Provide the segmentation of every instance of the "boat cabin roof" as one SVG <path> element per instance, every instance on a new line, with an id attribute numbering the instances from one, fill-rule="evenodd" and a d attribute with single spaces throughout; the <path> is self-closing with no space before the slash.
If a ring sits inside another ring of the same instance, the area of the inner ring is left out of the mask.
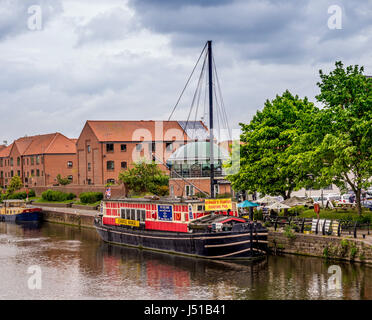
<path id="1" fill-rule="evenodd" d="M 121 197 L 119 198 L 103 199 L 104 202 L 118 202 L 139 203 L 147 203 L 166 204 L 195 204 L 204 203 L 204 200 L 198 199 L 194 199 L 166 198 L 129 198 Z"/>
<path id="2" fill-rule="evenodd" d="M 4 203 L 22 203 L 26 202 L 22 199 L 11 199 L 7 200 L 3 200 Z"/>

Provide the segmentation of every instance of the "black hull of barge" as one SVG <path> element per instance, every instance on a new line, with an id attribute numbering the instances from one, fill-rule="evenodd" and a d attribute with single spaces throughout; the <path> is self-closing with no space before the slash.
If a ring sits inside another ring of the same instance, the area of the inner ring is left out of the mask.
<path id="1" fill-rule="evenodd" d="M 237 232 L 230 231 L 203 233 L 182 233 L 140 229 L 131 229 L 131 227 L 113 226 L 103 225 L 99 223 L 95 223 L 96 230 L 104 242 L 113 244 L 130 246 L 176 254 L 186 255 L 211 259 L 257 259 L 265 256 L 267 251 L 267 229 L 261 227 L 257 228 L 248 229 Z"/>

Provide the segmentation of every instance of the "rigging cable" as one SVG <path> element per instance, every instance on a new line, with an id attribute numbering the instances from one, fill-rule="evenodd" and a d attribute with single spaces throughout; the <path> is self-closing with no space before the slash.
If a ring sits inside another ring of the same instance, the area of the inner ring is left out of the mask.
<path id="1" fill-rule="evenodd" d="M 204 52 L 207 46 L 207 43 L 206 43 L 195 65 L 184 87 L 181 93 L 181 94 L 178 99 L 175 106 L 174 107 L 168 119 L 169 122 L 171 118 L 178 105 L 178 104 L 182 97 L 185 90 L 188 85 L 195 70 Z"/>

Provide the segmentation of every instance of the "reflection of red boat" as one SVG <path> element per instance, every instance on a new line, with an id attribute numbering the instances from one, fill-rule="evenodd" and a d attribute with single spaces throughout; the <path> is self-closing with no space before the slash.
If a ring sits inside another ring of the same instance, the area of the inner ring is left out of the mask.
<path id="1" fill-rule="evenodd" d="M 203 200 L 189 200 L 185 203 L 175 199 L 154 200 L 150 199 L 119 199 L 115 200 L 104 200 L 101 205 L 101 213 L 95 220 L 96 229 L 103 240 L 107 242 L 181 254 L 213 259 L 257 258 L 266 254 L 267 240 L 267 230 L 259 223 L 252 223 L 245 219 L 236 217 L 236 206 L 234 202 L 232 211 L 213 214 L 205 211 Z"/>

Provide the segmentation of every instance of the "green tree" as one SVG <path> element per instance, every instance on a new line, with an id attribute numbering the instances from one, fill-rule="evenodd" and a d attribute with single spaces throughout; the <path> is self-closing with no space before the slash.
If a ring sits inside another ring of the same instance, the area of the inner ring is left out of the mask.
<path id="1" fill-rule="evenodd" d="M 67 178 L 62 178 L 60 174 L 58 174 L 56 178 L 58 183 L 61 185 L 67 185 L 71 183 L 71 181 Z"/>
<path id="2" fill-rule="evenodd" d="M 163 173 L 155 162 L 149 163 L 144 162 L 146 161 L 142 161 L 135 164 L 134 167 L 128 170 L 124 170 L 119 173 L 118 180 L 125 184 L 126 188 L 130 191 L 137 193 L 147 193 L 147 192 L 162 196 L 163 195 L 168 194 L 164 187 L 168 187 L 169 181 L 169 177 Z"/>
<path id="3" fill-rule="evenodd" d="M 347 187 L 355 192 L 358 212 L 362 214 L 361 197 L 362 189 L 368 188 L 372 183 L 371 179 L 372 173 L 372 81 L 363 74 L 364 68 L 357 65 L 344 68 L 343 63 L 339 61 L 335 63 L 336 68 L 328 74 L 324 74 L 322 70 L 319 71 L 321 81 L 317 83 L 320 89 L 320 94 L 316 96 L 317 100 L 325 105 L 321 112 L 321 119 L 318 123 L 318 131 L 323 132 L 324 137 L 322 142 L 314 149 L 313 161 L 317 161 L 320 169 L 318 180 L 321 185 L 333 183 L 343 190 Z"/>
<path id="4" fill-rule="evenodd" d="M 13 193 L 18 190 L 20 190 L 23 186 L 22 180 L 21 179 L 18 175 L 14 175 L 11 179 L 8 186 L 7 187 L 7 192 L 5 192 L 9 195 Z"/>
<path id="5" fill-rule="evenodd" d="M 275 99 L 271 101 L 267 100 L 262 111 L 258 111 L 249 124 L 240 124 L 242 130 L 240 156 L 240 172 L 228 176 L 234 190 L 246 190 L 252 193 L 256 191 L 262 193 L 272 195 L 281 195 L 285 199 L 289 198 L 292 192 L 313 183 L 311 177 L 315 175 L 316 171 L 312 166 L 311 157 L 312 146 L 319 138 L 318 132 L 314 129 L 316 120 L 319 110 L 307 98 L 301 99 L 297 96 L 293 96 L 287 89 L 282 96 L 277 95 Z"/>

